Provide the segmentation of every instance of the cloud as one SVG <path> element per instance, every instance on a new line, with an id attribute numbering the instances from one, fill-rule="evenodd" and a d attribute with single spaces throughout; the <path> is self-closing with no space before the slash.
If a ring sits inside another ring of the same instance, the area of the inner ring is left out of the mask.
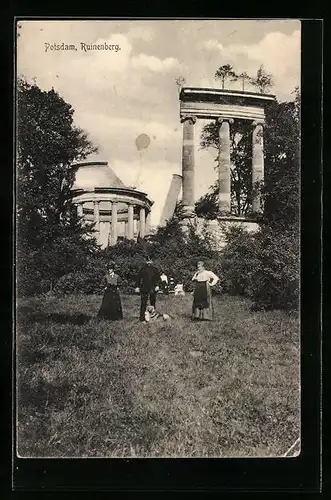
<path id="1" fill-rule="evenodd" d="M 266 71 L 272 74 L 275 84 L 274 91 L 280 99 L 289 99 L 289 93 L 293 90 L 295 86 L 300 84 L 300 45 L 301 41 L 300 30 L 296 30 L 289 34 L 285 34 L 279 31 L 274 31 L 266 34 L 259 42 L 251 44 L 235 43 L 227 45 L 223 45 L 214 39 L 205 40 L 201 43 L 205 49 L 210 52 L 209 61 L 215 61 L 215 68 L 220 65 L 228 63 L 234 66 L 234 69 L 239 72 L 246 71 L 253 76 L 262 64 Z M 235 87 L 239 84 L 228 83 L 229 87 Z M 214 87 L 215 84 L 210 77 L 210 86 Z M 208 76 L 203 78 L 208 82 Z"/>
<path id="2" fill-rule="evenodd" d="M 222 51 L 224 48 L 222 44 L 220 43 L 215 39 L 211 39 L 209 40 L 204 41 L 197 43 L 198 47 L 209 50 L 217 50 Z"/>
<path id="3" fill-rule="evenodd" d="M 133 40 L 136 39 L 140 39 L 146 42 L 150 42 L 154 39 L 155 35 L 155 30 L 153 29 L 149 26 L 138 26 L 140 25 L 130 28 L 127 34 L 129 38 L 129 39 Z"/>
<path id="4" fill-rule="evenodd" d="M 245 45 L 235 44 L 228 46 L 226 50 L 231 54 L 245 54 L 250 59 L 256 62 L 256 67 L 263 63 L 276 77 L 288 72 L 289 68 L 293 67 L 297 68 L 300 63 L 300 31 L 296 30 L 290 35 L 286 35 L 280 32 L 276 32 L 268 33 L 259 43 L 251 45 Z"/>
<path id="5" fill-rule="evenodd" d="M 140 54 L 132 59 L 131 63 L 133 68 L 137 69 L 146 68 L 152 71 L 159 72 L 163 72 L 171 70 L 174 68 L 180 67 L 180 64 L 178 60 L 172 57 L 169 57 L 162 60 L 154 56 L 144 54 Z"/>

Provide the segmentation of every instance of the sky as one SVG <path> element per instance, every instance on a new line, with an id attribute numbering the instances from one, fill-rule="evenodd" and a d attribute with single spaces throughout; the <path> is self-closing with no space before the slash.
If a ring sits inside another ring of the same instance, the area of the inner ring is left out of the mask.
<path id="1" fill-rule="evenodd" d="M 214 79 L 215 70 L 223 64 L 231 64 L 238 73 L 245 71 L 253 76 L 261 65 L 274 77 L 272 92 L 280 101 L 293 100 L 293 89 L 300 84 L 300 20 L 151 20 L 137 21 L 97 20 L 51 21 L 42 19 L 37 21 L 20 21 L 19 36 L 17 46 L 17 74 L 25 76 L 28 81 L 33 81 L 43 90 L 55 89 L 75 110 L 74 123 L 85 130 L 94 144 L 99 147 L 99 153 L 89 156 L 86 161 L 106 161 L 124 183 L 147 193 L 154 202 L 151 221 L 154 226 L 158 223 L 173 174 L 181 174 L 182 128 L 179 117 L 179 96 L 175 78 L 182 75 L 186 80 L 185 85 L 218 88 L 221 84 Z M 208 121 L 198 120 L 195 127 L 195 199 L 204 194 L 216 179 L 215 165 L 216 149 L 201 150 L 199 144 L 201 129 Z M 84 50 L 84 44 L 104 44 L 120 46 L 119 50 Z M 136 139 L 141 134 L 147 134 L 151 140 L 148 148 L 137 150 Z M 77 50 L 51 50 L 50 45 L 63 43 L 75 45 Z M 240 82 L 227 84 L 227 88 L 240 89 Z"/>

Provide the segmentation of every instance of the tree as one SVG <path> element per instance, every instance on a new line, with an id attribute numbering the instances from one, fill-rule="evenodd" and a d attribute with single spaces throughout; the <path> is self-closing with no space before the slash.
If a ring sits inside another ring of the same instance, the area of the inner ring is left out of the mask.
<path id="1" fill-rule="evenodd" d="M 244 120 L 236 120 L 231 127 L 230 132 L 231 186 L 231 210 L 234 215 L 244 215 L 248 213 L 251 207 L 251 125 Z M 218 181 L 216 181 L 207 194 L 198 201 L 196 208 L 199 215 L 209 218 L 214 218 L 213 215 L 217 212 L 218 196 Z M 219 124 L 212 122 L 203 127 L 200 144 L 202 148 L 212 147 L 217 150 L 215 171 L 218 167 L 219 128 Z M 208 206 L 211 211 L 208 216 Z"/>
<path id="2" fill-rule="evenodd" d="M 241 80 L 242 85 L 242 89 L 244 92 L 245 88 L 245 81 L 250 82 L 252 81 L 252 77 L 250 77 L 245 71 L 237 75 L 233 78 L 234 81 Z"/>
<path id="3" fill-rule="evenodd" d="M 227 79 L 232 78 L 236 78 L 237 75 L 234 71 L 232 66 L 228 64 L 225 65 L 221 66 L 216 70 L 215 75 L 214 74 L 215 79 L 220 79 L 222 84 L 222 89 L 224 89 L 225 83 Z"/>
<path id="4" fill-rule="evenodd" d="M 250 82 L 253 86 L 257 87 L 260 93 L 267 93 L 267 92 L 273 85 L 273 80 L 272 75 L 268 74 L 264 69 L 263 65 L 261 65 L 257 71 L 256 77 L 251 79 Z"/>
<path id="5" fill-rule="evenodd" d="M 299 199 L 300 147 L 300 95 L 296 88 L 294 101 L 281 103 L 275 102 L 266 108 L 266 121 L 264 129 L 265 167 L 265 181 L 263 191 L 265 206 L 265 218 L 268 224 L 282 225 L 287 227 L 298 224 L 299 214 Z M 231 190 L 232 212 L 237 215 L 248 215 L 251 208 L 251 176 L 252 130 L 250 124 L 236 120 L 231 128 Z M 198 214 L 206 218 L 213 218 L 217 210 L 217 203 L 218 181 L 210 187 L 209 192 L 199 200 L 196 206 Z M 218 133 L 219 125 L 215 123 L 209 123 L 203 129 L 200 143 L 202 148 L 213 147 L 218 150 Z"/>
<path id="6" fill-rule="evenodd" d="M 283 229 L 293 228 L 294 232 L 298 229 L 300 208 L 299 206 L 300 172 L 300 97 L 298 89 L 295 89 L 295 100 L 291 102 L 274 103 L 269 107 L 266 115 L 265 140 L 265 185 L 264 189 L 265 207 L 265 218 L 268 224 Z"/>
<path id="7" fill-rule="evenodd" d="M 211 220 L 215 219 L 218 215 L 218 193 L 219 189 L 218 188 L 219 184 L 217 180 L 209 189 L 207 193 L 198 200 L 195 204 L 195 212 L 198 217 L 201 217 L 207 220 Z"/>
<path id="8" fill-rule="evenodd" d="M 17 92 L 17 211 L 20 224 L 24 224 L 29 234 L 29 238 L 38 236 L 35 231 L 47 226 L 65 223 L 70 212 L 71 189 L 75 175 L 75 169 L 71 163 L 85 159 L 87 155 L 98 150 L 88 139 L 86 133 L 73 125 L 73 108 L 60 97 L 53 89 L 49 91 L 43 91 L 36 85 L 31 85 L 22 79 L 18 81 Z"/>
<path id="9" fill-rule="evenodd" d="M 74 109 L 53 90 L 43 91 L 35 84 L 31 85 L 23 79 L 19 79 L 17 86 L 17 145 L 16 154 L 17 190 L 16 195 L 17 231 L 19 254 L 19 267 L 23 270 L 32 259 L 38 263 L 39 271 L 44 278 L 57 277 L 68 270 L 69 262 L 73 265 L 73 259 L 68 259 L 69 251 L 63 249 L 72 246 L 72 255 L 77 257 L 77 246 L 81 245 L 81 250 L 89 255 L 96 243 L 85 238 L 90 229 L 86 226 L 82 226 L 72 202 L 71 188 L 75 177 L 75 168 L 72 162 L 84 160 L 88 154 L 98 150 L 89 140 L 86 133 L 73 125 Z"/>
<path id="10" fill-rule="evenodd" d="M 182 88 L 185 84 L 186 82 L 186 78 L 182 76 L 179 76 L 175 78 L 175 84 L 176 84 L 178 88 L 178 92 L 179 94 Z"/>

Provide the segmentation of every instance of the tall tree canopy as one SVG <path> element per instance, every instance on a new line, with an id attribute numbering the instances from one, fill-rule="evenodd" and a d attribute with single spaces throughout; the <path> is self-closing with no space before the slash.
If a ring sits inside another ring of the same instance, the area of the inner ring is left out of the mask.
<path id="1" fill-rule="evenodd" d="M 85 159 L 91 153 L 97 150 L 89 140 L 86 133 L 73 125 L 73 117 L 74 111 L 71 105 L 65 102 L 53 89 L 49 91 L 43 91 L 36 85 L 30 85 L 25 80 L 19 79 L 17 87 L 17 212 L 20 227 L 24 226 L 29 235 L 29 239 L 32 244 L 33 238 L 43 237 L 45 226 L 52 228 L 68 222 L 67 218 L 70 211 L 70 190 L 74 180 L 75 170 L 71 163 Z"/>
<path id="2" fill-rule="evenodd" d="M 245 88 L 245 84 L 246 82 L 249 83 L 252 81 L 252 77 L 247 74 L 245 71 L 237 75 L 232 79 L 235 81 L 241 80 L 242 89 L 244 92 Z"/>
<path id="3" fill-rule="evenodd" d="M 300 99 L 299 89 L 297 87 L 294 91 L 294 100 L 289 102 L 274 103 L 268 108 L 265 132 L 265 183 L 264 187 L 265 209 L 265 217 L 269 224 L 286 227 L 295 227 L 299 224 L 300 201 Z"/>
<path id="4" fill-rule="evenodd" d="M 227 64 L 220 66 L 216 71 L 214 76 L 216 80 L 217 79 L 221 80 L 222 88 L 223 89 L 224 89 L 226 81 L 230 78 L 231 79 L 236 79 L 236 74 L 233 68 L 230 64 Z"/>
<path id="5" fill-rule="evenodd" d="M 16 196 L 18 249 L 18 263 L 20 271 L 20 281 L 30 280 L 53 279 L 71 270 L 83 261 L 83 254 L 87 256 L 95 244 L 92 239 L 86 240 L 86 235 L 89 231 L 78 218 L 71 201 L 71 188 L 76 174 L 72 162 L 84 160 L 90 153 L 98 151 L 96 147 L 90 142 L 85 132 L 74 126 L 73 119 L 74 109 L 53 90 L 43 91 L 35 84 L 30 84 L 21 78 L 17 85 L 17 101 Z"/>
<path id="6" fill-rule="evenodd" d="M 273 79 L 272 75 L 268 74 L 265 70 L 263 65 L 261 65 L 257 71 L 256 77 L 250 79 L 250 83 L 258 89 L 260 93 L 266 93 L 273 85 Z"/>

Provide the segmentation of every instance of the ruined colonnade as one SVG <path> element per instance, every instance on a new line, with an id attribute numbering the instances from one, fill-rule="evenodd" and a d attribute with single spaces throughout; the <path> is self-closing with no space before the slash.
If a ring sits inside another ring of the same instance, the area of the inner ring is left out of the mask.
<path id="1" fill-rule="evenodd" d="M 252 122 L 252 211 L 257 214 L 262 212 L 261 196 L 259 186 L 264 179 L 264 160 L 263 129 L 265 117 L 264 112 L 264 107 L 269 101 L 273 100 L 274 96 L 243 92 L 236 92 L 213 89 L 183 88 L 180 97 L 181 103 L 180 118 L 183 125 L 182 166 L 182 187 L 183 219 L 194 217 L 194 207 L 195 203 L 194 186 L 195 163 L 194 158 L 194 126 L 198 118 L 215 119 L 219 124 L 219 144 L 218 167 L 219 184 L 218 203 L 220 216 L 226 216 L 231 214 L 231 188 L 230 129 L 235 119 L 244 119 Z"/>
<path id="2" fill-rule="evenodd" d="M 193 215 L 195 199 L 194 196 L 194 175 L 195 171 L 194 152 L 194 125 L 198 117 L 187 115 L 181 118 L 183 125 L 182 180 L 184 214 L 189 217 Z M 219 148 L 218 165 L 219 187 L 219 209 L 220 213 L 230 213 L 231 209 L 231 187 L 230 134 L 230 126 L 234 121 L 233 119 L 219 118 L 217 123 L 220 123 L 219 134 Z M 254 188 L 258 183 L 264 180 L 264 164 L 263 141 L 263 122 L 253 122 L 252 165 L 252 183 L 253 191 L 252 206 L 253 212 L 261 212 L 261 203 L 259 190 Z"/>

